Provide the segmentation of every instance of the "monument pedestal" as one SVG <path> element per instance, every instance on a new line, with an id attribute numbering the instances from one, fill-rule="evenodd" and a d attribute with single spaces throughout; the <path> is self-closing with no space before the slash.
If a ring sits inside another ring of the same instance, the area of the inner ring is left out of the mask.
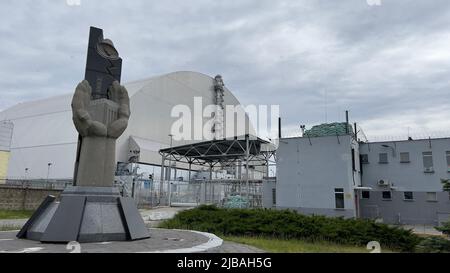
<path id="1" fill-rule="evenodd" d="M 65 189 L 62 194 L 59 202 L 52 196 L 48 196 L 28 221 L 17 235 L 18 238 L 24 238 L 43 242 L 54 243 L 64 243 L 72 241 L 85 242 L 124 241 L 143 239 L 150 237 L 148 230 L 132 198 L 127 198 L 121 197 L 117 188 L 111 187 L 92 187 L 70 186 Z"/>

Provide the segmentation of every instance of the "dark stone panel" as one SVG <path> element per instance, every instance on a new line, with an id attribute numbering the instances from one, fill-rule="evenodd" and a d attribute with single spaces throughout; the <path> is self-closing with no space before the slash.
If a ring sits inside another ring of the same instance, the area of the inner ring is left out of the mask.
<path id="1" fill-rule="evenodd" d="M 82 196 L 63 196 L 60 204 L 41 239 L 42 242 L 62 242 L 77 241 L 85 206 L 86 197 Z"/>
<path id="2" fill-rule="evenodd" d="M 34 213 L 25 224 L 16 236 L 19 238 L 26 238 L 28 229 L 32 226 L 34 222 L 38 219 L 51 203 L 55 201 L 56 197 L 51 195 L 48 195 Z"/>
<path id="3" fill-rule="evenodd" d="M 126 226 L 131 240 L 135 240 L 140 239 L 149 238 L 150 236 L 149 232 L 132 198 L 126 198 L 120 197 L 119 199 L 120 205 L 122 209 L 122 215 L 124 218 L 125 226 Z"/>

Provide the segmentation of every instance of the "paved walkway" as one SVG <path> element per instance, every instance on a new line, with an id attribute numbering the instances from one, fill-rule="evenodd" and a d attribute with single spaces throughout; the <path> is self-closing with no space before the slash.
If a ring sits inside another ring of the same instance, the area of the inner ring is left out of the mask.
<path id="1" fill-rule="evenodd" d="M 217 253 L 261 253 L 262 251 L 253 247 L 235 243 L 228 242 L 224 242 L 218 237 L 213 234 L 193 231 L 181 230 L 155 229 L 150 229 L 151 238 L 143 240 L 122 242 L 109 242 L 93 243 L 71 244 L 45 244 L 40 242 L 15 238 L 17 231 L 8 231 L 0 232 L 0 253 L 69 253 L 73 251 L 84 253 L 194 253 L 198 252 Z"/>
<path id="2" fill-rule="evenodd" d="M 262 253 L 266 252 L 262 250 L 252 246 L 237 243 L 226 241 L 224 241 L 222 245 L 219 247 L 213 248 L 206 251 L 204 252 L 209 253 Z"/>
<path id="3" fill-rule="evenodd" d="M 28 219 L 1 219 L 0 222 L 0 230 L 9 229 L 19 229 L 25 224 Z"/>

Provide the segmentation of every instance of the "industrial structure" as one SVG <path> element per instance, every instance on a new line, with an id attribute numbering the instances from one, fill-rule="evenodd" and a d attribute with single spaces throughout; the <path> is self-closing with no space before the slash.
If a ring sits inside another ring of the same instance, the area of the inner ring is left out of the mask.
<path id="1" fill-rule="evenodd" d="M 116 157 L 118 162 L 127 163 L 131 162 L 160 167 L 161 161 L 160 149 L 197 142 L 209 139 L 185 140 L 176 140 L 171 137 L 171 126 L 180 117 L 171 115 L 172 109 L 177 105 L 183 105 L 195 110 L 195 104 L 201 103 L 200 107 L 218 104 L 222 107 L 227 105 L 240 106 L 239 100 L 224 86 L 220 77 L 221 85 L 218 89 L 215 78 L 196 72 L 175 72 L 164 75 L 124 84 L 129 93 L 132 111 L 128 127 L 122 136 L 118 139 Z M 8 179 L 44 179 L 71 180 L 73 176 L 78 134 L 72 124 L 71 100 L 72 93 L 66 94 L 41 100 L 22 103 L 0 112 L 0 122 L 8 122 L 14 125 L 10 147 L 10 154 L 7 175 Z M 253 127 L 249 125 L 243 133 L 255 135 Z M 202 127 L 207 123 L 208 118 L 203 118 L 198 126 Z M 226 120 L 221 119 L 222 127 L 226 125 Z M 245 123 L 250 124 L 247 117 L 245 115 Z M 222 137 L 234 137 L 235 135 L 224 135 Z M 216 131 L 224 132 L 216 127 Z M 155 179 L 160 175 L 157 171 Z"/>
<path id="2" fill-rule="evenodd" d="M 288 208 L 295 209 L 303 213 L 335 216 L 368 218 L 392 224 L 409 224 L 438 225 L 450 218 L 450 196 L 448 192 L 444 192 L 441 180 L 450 178 L 450 138 L 426 139 L 379 142 L 360 141 L 357 130 L 352 130 L 347 122 L 336 125 L 322 124 L 322 130 L 312 130 L 299 137 L 281 139 L 277 153 L 277 177 L 276 186 L 272 186 L 277 209 Z"/>
<path id="3" fill-rule="evenodd" d="M 132 110 L 127 129 L 117 140 L 116 149 L 117 168 L 116 183 L 122 190 L 123 195 L 134 197 L 140 206 L 156 206 L 176 204 L 189 205 L 203 203 L 223 203 L 232 195 L 254 192 L 253 197 L 261 193 L 262 179 L 268 172 L 268 155 L 273 165 L 273 155 L 275 148 L 267 149 L 268 142 L 258 138 L 248 117 L 236 97 L 227 89 L 221 76 L 212 77 L 196 72 L 176 72 L 130 83 L 124 85 L 128 91 Z M 2 151 L 1 166 L 5 171 L 5 180 L 11 185 L 20 185 L 58 188 L 62 188 L 72 184 L 78 140 L 78 134 L 72 124 L 72 111 L 70 107 L 72 94 L 68 94 L 42 100 L 22 103 L 0 112 L 0 121 L 11 126 L 2 126 Z M 172 125 L 181 118 L 175 110 L 177 106 L 192 111 L 200 111 L 200 119 L 198 123 L 198 113 L 192 113 L 193 128 L 190 136 L 185 139 L 175 139 L 172 133 Z M 193 147 L 196 152 L 206 145 L 207 154 L 203 159 L 189 154 L 189 160 L 179 160 L 175 153 L 179 152 L 181 148 L 166 152 L 173 147 Z M 236 128 L 232 131 L 226 131 L 227 123 L 224 108 L 232 105 L 236 111 L 233 124 L 244 124 L 243 128 Z M 212 105 L 214 109 L 213 116 L 214 122 L 210 123 L 211 117 L 203 117 L 203 109 Z M 261 194 L 251 202 L 262 206 Z M 217 156 L 214 160 L 209 156 L 212 151 L 217 151 Z M 200 138 L 195 135 L 196 128 L 200 128 L 201 133 Z M 259 163 L 255 165 L 255 158 L 259 158 Z M 224 151 L 223 146 L 230 145 Z M 248 139 L 249 147 L 245 146 Z M 248 186 L 243 188 L 240 183 Z M 236 145 L 244 149 L 239 150 Z"/>

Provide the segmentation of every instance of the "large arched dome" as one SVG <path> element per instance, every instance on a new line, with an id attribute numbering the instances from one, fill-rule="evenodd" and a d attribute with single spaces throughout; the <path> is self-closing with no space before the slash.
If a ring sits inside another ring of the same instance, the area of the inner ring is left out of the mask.
<path id="1" fill-rule="evenodd" d="M 77 133 L 72 122 L 71 101 L 73 92 L 67 94 L 42 100 L 18 104 L 0 113 L 0 121 L 4 120 L 11 121 L 14 125 L 8 173 L 8 178 L 46 178 L 48 171 L 48 163 L 53 163 L 49 177 L 59 179 L 72 179 L 77 143 Z M 176 72 L 168 74 L 124 84 L 129 92 L 131 108 L 131 115 L 128 127 L 122 136 L 117 140 L 117 161 L 128 162 L 131 147 L 140 146 L 140 162 L 159 165 L 162 159 L 157 150 L 167 147 L 170 143 L 171 125 L 179 118 L 171 116 L 172 108 L 176 105 L 185 105 L 194 110 L 194 97 L 202 99 L 203 106 L 215 103 L 214 78 L 195 72 Z M 224 98 L 224 105 L 240 105 L 236 97 L 225 87 Z M 255 134 L 252 125 L 245 133 Z M 172 145 L 186 144 L 182 141 L 174 141 Z M 205 118 L 203 124 L 209 119 Z"/>

